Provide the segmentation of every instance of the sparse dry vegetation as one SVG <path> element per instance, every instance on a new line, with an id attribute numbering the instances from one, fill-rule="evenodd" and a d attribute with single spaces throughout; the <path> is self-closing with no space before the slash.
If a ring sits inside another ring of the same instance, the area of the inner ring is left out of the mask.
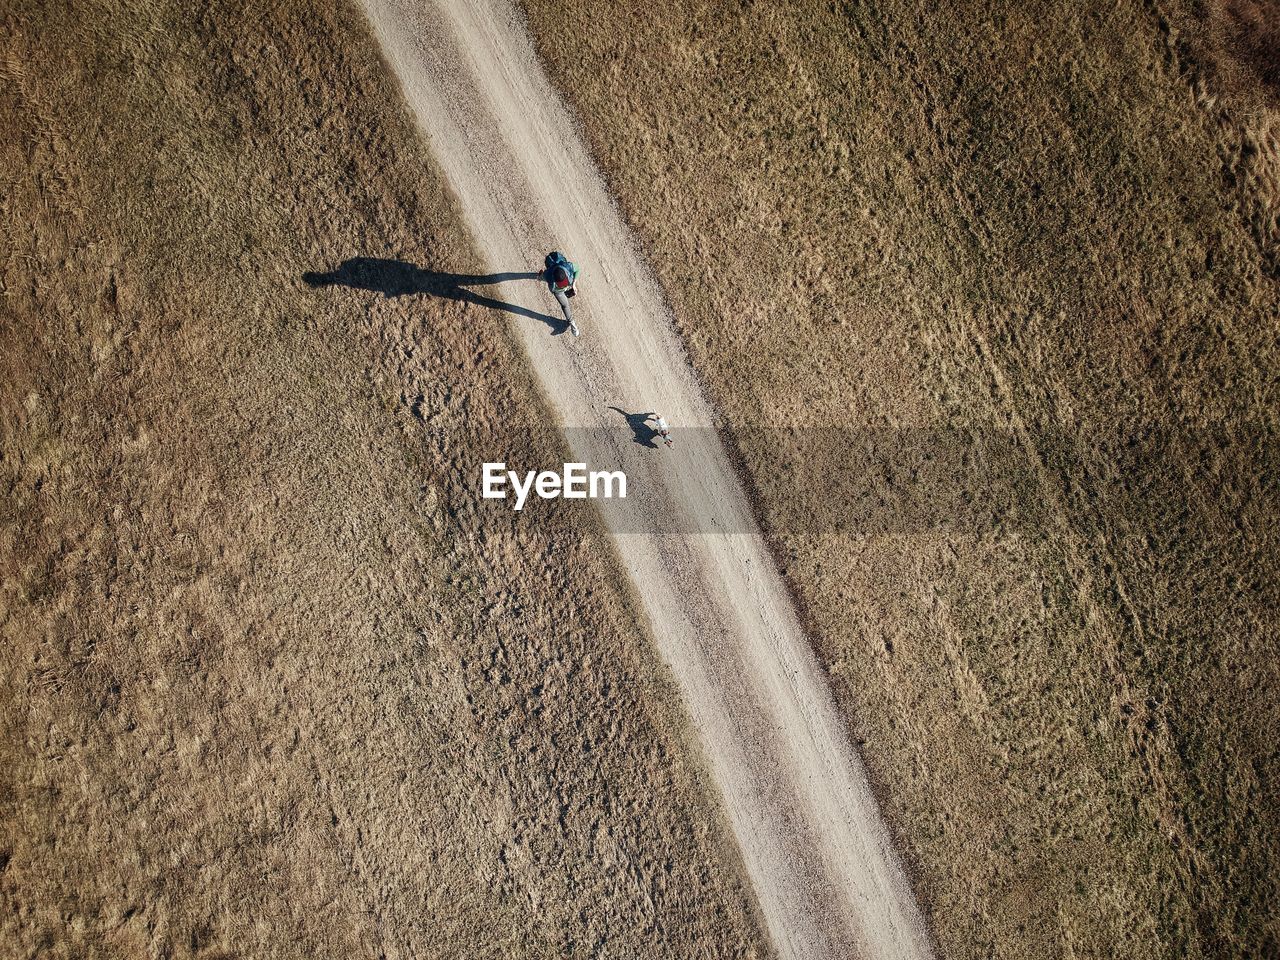
<path id="1" fill-rule="evenodd" d="M 353 256 L 400 257 L 441 270 L 472 271 L 468 243 L 356 14 L 294 1 L 268 6 L 17 2 L 0 13 L 0 358 L 2 729 L 0 747 L 0 954 L 18 956 L 755 956 L 766 952 L 732 853 L 681 733 L 682 720 L 602 537 L 557 527 L 553 513 L 536 529 L 474 503 L 479 461 L 512 448 L 534 462 L 556 463 L 560 443 L 506 334 L 507 316 L 470 303 L 305 285 L 300 278 Z"/>
<path id="2" fill-rule="evenodd" d="M 1276 409 L 1280 409 L 1277 283 L 1273 44 L 1248 24 L 1276 23 L 1271 5 L 1240 3 L 1200 10 L 1177 4 L 665 3 L 524 0 L 542 56 L 570 102 L 669 296 L 686 341 L 735 442 L 780 563 L 796 593 L 948 957 L 1259 957 L 1280 953 L 1280 870 L 1277 521 Z M 985 503 L 984 523 L 959 522 L 941 510 L 892 524 L 930 460 L 963 462 L 942 502 Z M 814 528 L 842 491 L 821 479 L 852 464 L 870 491 L 836 524 Z M 791 470 L 791 427 L 835 429 L 841 443 L 808 443 L 805 469 Z M 905 440 L 882 458 L 843 458 L 897 433 Z"/>

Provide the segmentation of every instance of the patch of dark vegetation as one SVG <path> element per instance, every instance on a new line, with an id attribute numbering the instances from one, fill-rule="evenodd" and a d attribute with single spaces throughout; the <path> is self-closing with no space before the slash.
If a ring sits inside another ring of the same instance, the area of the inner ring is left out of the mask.
<path id="1" fill-rule="evenodd" d="M 1205 28 L 1202 54 L 1218 85 L 1226 92 L 1255 99 L 1261 96 L 1274 106 L 1280 106 L 1280 2 L 1276 0 L 1211 0 L 1200 9 Z"/>

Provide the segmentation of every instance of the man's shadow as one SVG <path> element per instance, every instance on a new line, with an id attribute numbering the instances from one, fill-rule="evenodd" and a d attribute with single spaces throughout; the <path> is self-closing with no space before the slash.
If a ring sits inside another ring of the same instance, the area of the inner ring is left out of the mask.
<path id="1" fill-rule="evenodd" d="M 645 413 L 629 413 L 617 407 L 611 406 L 610 409 L 622 415 L 627 421 L 633 433 L 633 442 L 652 449 L 657 449 L 656 440 L 659 434 L 647 422 L 650 417 L 654 416 L 653 412 Z"/>
<path id="2" fill-rule="evenodd" d="M 369 257 L 356 257 L 345 261 L 336 269 L 328 273 L 308 272 L 302 275 L 303 282 L 312 287 L 342 286 L 381 293 L 388 298 L 419 294 L 449 299 L 507 312 L 546 323 L 556 336 L 570 329 L 568 323 L 561 318 L 541 313 L 478 293 L 469 288 L 512 281 L 540 279 L 538 272 L 508 272 L 479 275 L 448 273 L 426 270 L 404 261 Z"/>

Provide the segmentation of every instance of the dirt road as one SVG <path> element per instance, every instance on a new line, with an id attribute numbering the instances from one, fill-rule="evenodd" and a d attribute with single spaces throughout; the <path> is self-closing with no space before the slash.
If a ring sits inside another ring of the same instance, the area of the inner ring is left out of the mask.
<path id="1" fill-rule="evenodd" d="M 492 271 L 536 270 L 548 249 L 561 248 L 587 269 L 575 314 L 583 337 L 552 336 L 550 325 L 521 316 L 513 320 L 577 458 L 597 468 L 625 464 L 631 484 L 627 510 L 605 512 L 660 647 L 683 693 L 771 936 L 782 957 L 926 958 L 933 954 L 922 918 L 855 754 L 747 505 L 745 494 L 710 429 L 697 432 L 702 441 L 662 451 L 638 447 L 616 411 L 661 411 L 674 426 L 711 428 L 713 422 L 662 300 L 566 111 L 540 68 L 518 13 L 501 0 L 363 0 L 377 37 L 465 213 L 476 242 Z M 555 313 L 555 304 L 536 281 L 503 284 L 499 297 L 537 313 Z M 669 527 L 672 516 L 690 518 L 685 535 L 655 536 L 637 532 L 649 524 Z"/>

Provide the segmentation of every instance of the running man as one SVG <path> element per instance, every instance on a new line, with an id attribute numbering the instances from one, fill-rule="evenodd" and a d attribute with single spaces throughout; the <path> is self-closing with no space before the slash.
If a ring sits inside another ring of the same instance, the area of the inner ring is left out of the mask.
<path id="1" fill-rule="evenodd" d="M 578 268 L 559 251 L 554 251 L 546 256 L 542 277 L 546 281 L 549 290 L 560 304 L 566 321 L 575 336 L 579 335 L 579 329 L 573 320 L 569 299 L 576 295 L 576 280 L 578 276 Z"/>
<path id="2" fill-rule="evenodd" d="M 651 419 L 654 423 L 654 429 L 658 436 L 660 436 L 667 447 L 670 448 L 673 446 L 673 441 L 670 436 L 670 428 L 666 420 L 660 415 L 655 412 L 646 417 L 646 423 Z"/>

